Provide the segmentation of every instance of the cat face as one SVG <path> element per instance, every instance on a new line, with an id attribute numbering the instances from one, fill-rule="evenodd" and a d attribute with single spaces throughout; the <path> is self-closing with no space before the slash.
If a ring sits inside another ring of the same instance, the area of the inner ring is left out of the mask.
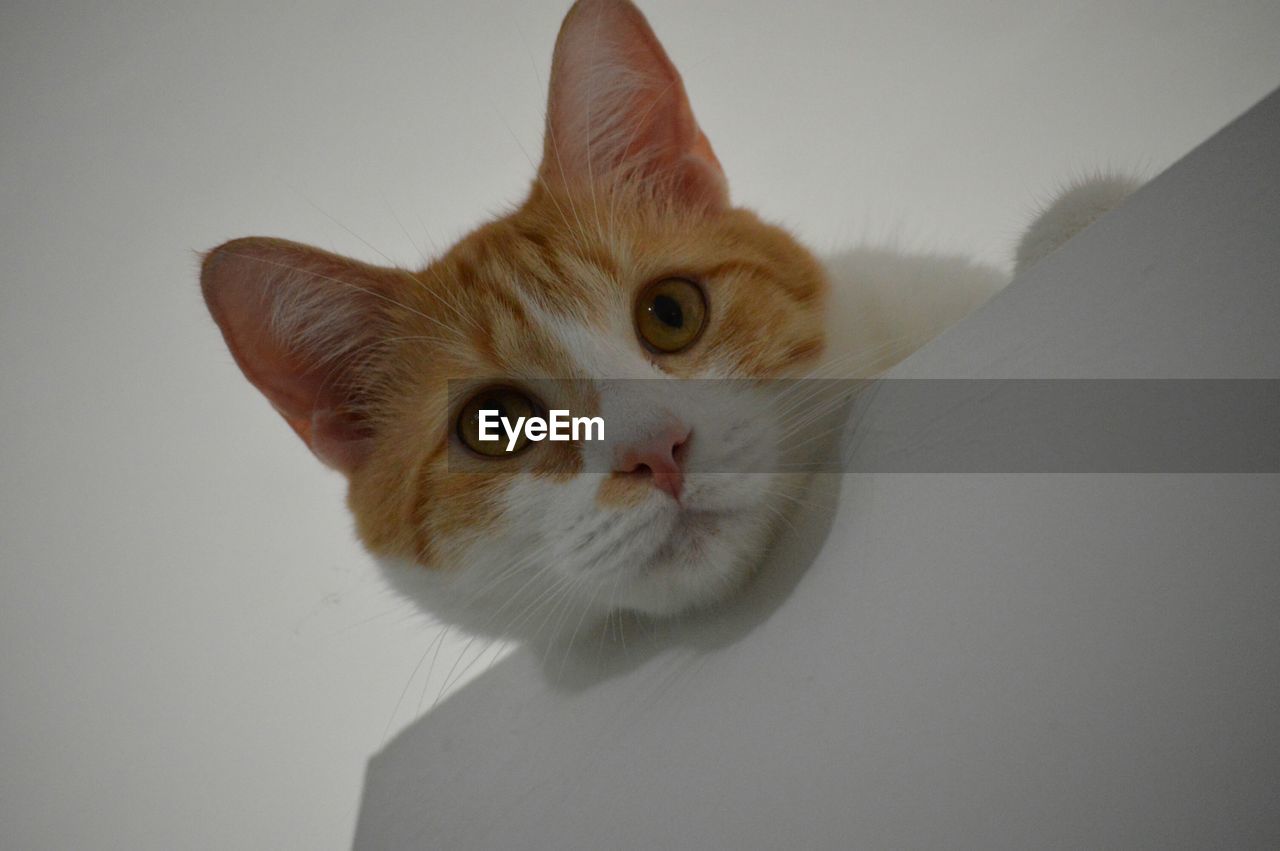
<path id="1" fill-rule="evenodd" d="M 556 45 L 542 167 L 528 199 L 515 211 L 478 229 L 420 271 L 382 269 L 284 241 L 256 237 L 228 243 L 207 254 L 201 275 L 206 300 L 241 368 L 318 456 L 350 477 L 349 501 L 362 541 L 388 564 L 391 579 L 442 618 L 478 631 L 527 636 L 619 608 L 666 615 L 721 598 L 748 574 L 799 482 L 777 471 L 788 424 L 784 405 L 753 380 L 802 375 L 821 354 L 826 285 L 819 263 L 787 233 L 730 204 L 720 165 L 691 113 L 681 80 L 640 13 L 623 0 L 583 0 L 569 12 Z M 525 411 L 560 409 L 604 419 L 604 440 L 530 443 L 508 453 L 476 445 L 472 431 L 477 401 Z"/>

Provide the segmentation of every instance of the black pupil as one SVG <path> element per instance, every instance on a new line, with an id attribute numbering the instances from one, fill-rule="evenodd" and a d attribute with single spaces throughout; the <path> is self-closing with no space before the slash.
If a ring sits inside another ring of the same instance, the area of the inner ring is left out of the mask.
<path id="1" fill-rule="evenodd" d="M 668 295 L 657 295 L 653 301 L 652 310 L 653 315 L 661 322 L 671 328 L 682 328 L 684 321 L 683 312 L 678 302 Z"/>

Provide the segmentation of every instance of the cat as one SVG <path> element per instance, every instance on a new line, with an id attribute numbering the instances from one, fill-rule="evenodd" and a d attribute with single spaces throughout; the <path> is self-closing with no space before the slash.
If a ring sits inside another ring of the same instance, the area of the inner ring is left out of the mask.
<path id="1" fill-rule="evenodd" d="M 200 272 L 204 298 L 238 366 L 318 458 L 346 475 L 357 533 L 397 586 L 436 617 L 475 633 L 530 641 L 569 632 L 618 610 L 663 618 L 718 602 L 745 583 L 806 481 L 782 461 L 801 421 L 817 420 L 793 393 L 785 405 L 763 388 L 771 379 L 872 376 L 891 366 L 1005 285 L 1003 272 L 962 260 L 861 249 L 822 262 L 790 233 L 731 203 L 722 166 L 695 119 L 679 74 L 639 10 L 627 0 L 579 0 L 564 17 L 552 60 L 542 160 L 526 201 L 477 229 L 421 270 L 387 269 L 276 238 L 238 238 L 206 253 Z M 477 443 L 476 410 L 538 411 L 551 404 L 600 416 L 609 427 L 603 442 L 524 443 L 509 452 Z M 1027 268 L 1132 189 L 1121 180 L 1088 184 L 1040 217 L 1019 249 L 1018 269 Z"/>

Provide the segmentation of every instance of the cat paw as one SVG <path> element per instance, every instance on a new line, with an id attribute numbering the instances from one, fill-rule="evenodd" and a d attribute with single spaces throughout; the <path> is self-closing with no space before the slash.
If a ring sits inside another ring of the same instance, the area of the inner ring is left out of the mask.
<path id="1" fill-rule="evenodd" d="M 1020 274 L 1057 249 L 1105 213 L 1117 207 L 1141 185 L 1141 181 L 1127 176 L 1115 174 L 1103 174 L 1073 182 L 1039 213 L 1018 244 L 1015 254 L 1015 275 Z"/>

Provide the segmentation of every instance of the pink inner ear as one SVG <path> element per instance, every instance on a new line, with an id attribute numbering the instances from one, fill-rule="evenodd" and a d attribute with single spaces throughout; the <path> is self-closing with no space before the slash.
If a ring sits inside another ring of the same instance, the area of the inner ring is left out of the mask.
<path id="1" fill-rule="evenodd" d="M 251 383 L 260 390 L 293 429 L 322 461 L 350 474 L 368 453 L 371 431 L 353 405 L 352 391 L 360 382 L 355 359 L 343 356 L 376 341 L 381 270 L 285 240 L 253 238 L 231 241 L 209 252 L 203 263 L 201 281 L 206 303 L 238 365 Z"/>
<path id="2" fill-rule="evenodd" d="M 569 187 L 612 182 L 621 174 L 630 179 L 650 181 L 668 191 L 674 200 L 701 206 L 722 207 L 728 205 L 728 193 L 720 163 L 695 119 L 680 76 L 640 11 L 627 0 L 579 0 L 567 15 L 558 38 L 553 61 L 542 179 Z"/>
<path id="3" fill-rule="evenodd" d="M 257 351 L 252 354 L 253 372 L 241 366 L 246 376 L 270 401 L 277 411 L 320 460 L 337 469 L 350 473 L 362 461 L 371 445 L 372 432 L 364 421 L 348 409 L 345 394 L 338 392 L 331 377 L 326 370 L 299 365 L 287 353 L 270 346 L 256 346 Z"/>

